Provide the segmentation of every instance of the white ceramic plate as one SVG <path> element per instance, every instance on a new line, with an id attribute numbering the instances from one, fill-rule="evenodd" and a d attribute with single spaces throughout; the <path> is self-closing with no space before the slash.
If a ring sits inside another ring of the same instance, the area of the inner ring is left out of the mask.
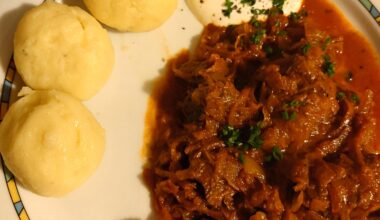
<path id="1" fill-rule="evenodd" d="M 201 25 L 192 15 L 183 0 L 179 0 L 180 2 L 176 12 L 163 26 L 153 32 L 135 34 L 110 32 L 116 54 L 116 62 L 113 74 L 106 85 L 97 96 L 85 103 L 107 131 L 107 145 L 105 155 L 100 167 L 94 175 L 80 188 L 66 197 L 60 199 L 46 198 L 35 195 L 17 185 L 11 174 L 2 167 L 0 171 L 0 219 L 11 220 L 23 219 L 44 220 L 88 220 L 132 220 L 152 218 L 149 193 L 141 178 L 143 159 L 141 155 L 141 148 L 143 144 L 144 122 L 148 98 L 154 79 L 164 72 L 165 60 L 174 55 L 182 49 L 190 46 L 192 41 L 198 37 L 202 29 Z M 17 92 L 22 84 L 19 77 L 15 72 L 14 65 L 10 63 L 12 52 L 12 37 L 18 20 L 22 13 L 34 6 L 40 4 L 43 0 L 0 0 L 0 65 L 1 117 L 16 97 Z M 380 54 L 380 14 L 374 5 L 380 7 L 380 0 L 346 0 L 333 0 L 359 31 L 365 35 Z M 66 4 L 83 6 L 80 0 L 63 0 Z"/>

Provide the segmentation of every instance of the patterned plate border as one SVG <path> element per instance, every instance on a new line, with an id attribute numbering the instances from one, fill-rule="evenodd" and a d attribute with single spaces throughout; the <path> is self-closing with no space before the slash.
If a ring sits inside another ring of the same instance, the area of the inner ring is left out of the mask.
<path id="1" fill-rule="evenodd" d="M 5 165 L 4 160 L 1 158 L 2 167 L 8 191 L 16 212 L 20 220 L 28 220 L 30 219 L 22 201 L 18 189 L 14 176 Z M 13 82 L 17 73 L 14 61 L 12 57 L 8 66 L 5 78 L 3 85 L 1 98 L 0 109 L 0 121 L 2 121 L 9 107 L 12 89 Z"/>
<path id="2" fill-rule="evenodd" d="M 30 220 L 29 216 L 25 208 L 20 195 L 14 176 L 5 165 L 2 157 L 0 157 L 7 188 L 16 212 L 20 220 Z M 5 79 L 3 83 L 2 91 L 1 95 L 0 112 L 0 122 L 3 120 L 4 116 L 7 111 L 9 107 L 12 88 L 13 83 L 15 76 L 17 73 L 13 58 L 13 55 L 8 66 Z M 358 0 L 370 14 L 375 20 L 380 27 L 380 13 L 379 11 L 370 0 Z"/>
<path id="3" fill-rule="evenodd" d="M 379 11 L 375 6 L 370 0 L 359 0 L 359 1 L 365 8 L 375 20 L 380 27 L 380 13 Z"/>

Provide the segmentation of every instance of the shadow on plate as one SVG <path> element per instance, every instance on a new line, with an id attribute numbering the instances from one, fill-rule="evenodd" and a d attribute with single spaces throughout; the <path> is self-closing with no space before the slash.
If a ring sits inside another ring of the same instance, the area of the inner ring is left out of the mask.
<path id="1" fill-rule="evenodd" d="M 0 27 L 1 31 L 0 40 L 1 44 L 0 61 L 1 69 L 5 72 L 7 69 L 9 62 L 11 54 L 11 51 L 13 51 L 13 38 L 16 27 L 18 22 L 24 13 L 34 7 L 34 5 L 30 4 L 22 4 L 20 7 L 16 8 L 4 13 L 0 18 Z"/>
<path id="2" fill-rule="evenodd" d="M 22 80 L 20 76 L 15 69 L 14 64 L 10 65 L 10 63 L 13 63 L 13 59 L 12 55 L 13 49 L 13 39 L 17 24 L 21 18 L 24 13 L 35 6 L 31 4 L 24 4 L 19 7 L 9 11 L 3 14 L 0 18 L 0 24 L 1 30 L 3 34 L 0 37 L 0 41 L 2 45 L 0 53 L 0 66 L 4 74 L 8 74 L 10 72 L 14 72 L 14 76 L 10 78 L 12 78 L 12 83 L 9 91 L 10 95 L 9 104 L 14 103 L 17 99 L 17 94 L 24 85 L 25 85 Z M 2 84 L 4 83 L 0 82 Z"/>

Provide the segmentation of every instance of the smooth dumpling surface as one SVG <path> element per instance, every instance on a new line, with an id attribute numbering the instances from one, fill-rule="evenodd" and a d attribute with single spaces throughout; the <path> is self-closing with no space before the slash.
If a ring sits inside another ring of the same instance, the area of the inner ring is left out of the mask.
<path id="1" fill-rule="evenodd" d="M 106 30 L 89 14 L 78 7 L 71 7 L 51 1 L 47 1 L 41 5 L 34 8 L 27 12 L 19 22 L 15 33 L 14 42 L 14 57 L 17 69 L 26 84 L 33 89 L 44 90 L 54 89 L 66 92 L 80 99 L 88 99 L 95 95 L 102 87 L 107 80 L 112 70 L 114 62 L 114 52 L 111 41 Z"/>
<path id="2" fill-rule="evenodd" d="M 56 91 L 33 91 L 23 97 L 11 106 L 0 126 L 0 150 L 5 163 L 9 169 L 21 183 L 25 187 L 35 193 L 45 196 L 63 196 L 77 188 L 88 179 L 98 166 L 104 153 L 105 139 L 104 130 L 98 123 L 93 116 L 80 101 L 64 93 Z"/>
<path id="3" fill-rule="evenodd" d="M 153 30 L 158 27 L 169 18 L 177 7 L 177 0 L 84 0 L 84 2 L 90 11 L 98 20 L 107 25 L 120 31 L 141 32 Z"/>

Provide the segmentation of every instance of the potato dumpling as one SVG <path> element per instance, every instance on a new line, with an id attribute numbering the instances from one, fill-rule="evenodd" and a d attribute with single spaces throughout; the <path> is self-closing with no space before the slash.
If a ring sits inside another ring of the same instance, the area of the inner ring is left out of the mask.
<path id="1" fill-rule="evenodd" d="M 90 11 L 98 20 L 107 25 L 120 31 L 141 32 L 153 30 L 158 27 L 169 18 L 177 7 L 177 0 L 100 0 L 84 0 L 84 2 Z"/>
<path id="2" fill-rule="evenodd" d="M 14 57 L 17 69 L 26 84 L 34 89 L 43 90 L 56 89 L 70 94 L 82 100 L 90 98 L 95 95 L 106 82 L 112 70 L 114 62 L 114 53 L 111 41 L 105 29 L 89 14 L 78 7 L 71 7 L 48 0 L 48 1 L 32 9 L 25 14 L 19 22 L 15 33 L 14 42 Z"/>
<path id="3" fill-rule="evenodd" d="M 53 91 L 32 91 L 27 95 L 23 97 L 11 106 L 0 126 L 0 151 L 7 166 L 24 187 L 39 195 L 57 197 L 65 195 L 80 186 L 84 181 L 88 179 L 98 166 L 104 153 L 105 139 L 104 131 L 93 116 L 80 101 L 62 92 Z"/>

